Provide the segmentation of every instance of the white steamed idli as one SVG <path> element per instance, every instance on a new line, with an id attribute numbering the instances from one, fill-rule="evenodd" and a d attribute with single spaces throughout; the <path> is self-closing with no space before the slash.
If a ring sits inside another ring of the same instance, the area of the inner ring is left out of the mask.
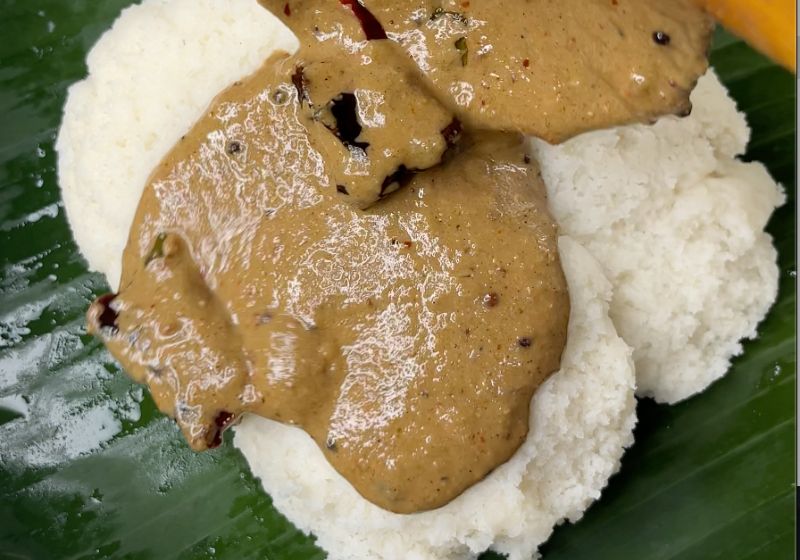
<path id="1" fill-rule="evenodd" d="M 756 337 L 756 328 L 776 298 L 779 274 L 772 239 L 763 230 L 774 209 L 785 201 L 783 193 L 761 163 L 744 163 L 735 159 L 745 151 L 749 136 L 748 124 L 712 71 L 701 79 L 691 97 L 695 108 L 688 118 L 664 117 L 652 126 L 630 126 L 585 134 L 556 147 L 534 139 L 533 148 L 540 162 L 552 210 L 562 232 L 581 242 L 600 263 L 615 289 L 610 314 L 621 336 L 634 348 L 638 393 L 671 404 L 697 393 L 728 372 L 731 358 L 742 351 L 740 339 Z"/>
<path id="2" fill-rule="evenodd" d="M 309 437 L 299 430 L 258 418 L 249 418 L 238 428 L 235 440 L 281 510 L 301 528 L 317 533 L 321 545 L 332 552 L 332 558 L 445 558 L 473 556 L 490 546 L 519 558 L 528 558 L 562 519 L 578 520 L 616 470 L 625 447 L 631 444 L 635 419 L 634 378 L 630 349 L 616 333 L 607 313 L 611 290 L 597 263 L 576 243 L 562 237 L 560 244 L 573 304 L 568 342 L 561 370 L 538 391 L 532 406 L 532 433 L 514 458 L 444 509 L 409 517 L 388 513 L 365 501 L 331 468 Z M 252 0 L 146 0 L 141 6 L 129 8 L 93 50 L 89 59 L 90 77 L 71 89 L 58 145 L 60 178 L 67 212 L 80 247 L 92 267 L 105 273 L 113 287 L 119 284 L 120 257 L 140 194 L 151 169 L 227 84 L 254 70 L 273 47 L 293 48 L 293 42 L 283 29 Z M 141 29 L 148 29 L 147 40 L 142 39 Z"/>
<path id="3" fill-rule="evenodd" d="M 316 533 L 333 558 L 467 558 L 490 546 L 515 558 L 529 558 L 561 519 L 577 520 L 616 470 L 624 447 L 630 444 L 635 420 L 634 379 L 629 348 L 616 334 L 607 309 L 635 349 L 641 392 L 671 402 L 696 392 L 723 374 L 742 337 L 750 335 L 774 298 L 777 273 L 774 251 L 762 227 L 782 195 L 761 166 L 734 161 L 747 142 L 748 126 L 714 76 L 704 78 L 694 95 L 695 111 L 689 119 L 664 118 L 653 127 L 636 126 L 585 135 L 557 148 L 534 141 L 551 194 L 551 203 L 564 232 L 581 242 L 562 237 L 560 247 L 573 305 L 567 346 L 560 370 L 536 394 L 531 411 L 532 431 L 522 449 L 508 462 L 448 506 L 435 511 L 406 517 L 388 513 L 366 502 L 330 467 L 309 437 L 299 430 L 251 416 L 237 430 L 235 440 L 279 508 L 299 527 Z M 91 267 L 104 273 L 113 287 L 119 284 L 121 256 L 138 201 L 151 170 L 224 87 L 254 71 L 274 49 L 295 50 L 297 40 L 254 0 L 148 0 L 127 10 L 89 54 L 89 77 L 71 88 L 57 145 L 64 203 L 76 239 Z"/>

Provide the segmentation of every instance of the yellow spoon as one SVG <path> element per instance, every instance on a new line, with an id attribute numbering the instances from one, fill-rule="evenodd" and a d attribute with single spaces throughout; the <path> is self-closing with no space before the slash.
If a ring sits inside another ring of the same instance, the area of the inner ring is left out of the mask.
<path id="1" fill-rule="evenodd" d="M 724 26 L 741 37 L 755 48 L 772 58 L 785 67 L 796 73 L 796 0 L 696 0 Z"/>

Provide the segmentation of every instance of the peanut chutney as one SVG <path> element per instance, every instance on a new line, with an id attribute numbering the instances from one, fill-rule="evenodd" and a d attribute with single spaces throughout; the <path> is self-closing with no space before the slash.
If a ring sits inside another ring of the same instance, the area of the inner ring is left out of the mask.
<path id="1" fill-rule="evenodd" d="M 125 250 L 120 293 L 100 297 L 88 311 L 88 325 L 136 381 L 147 384 L 159 409 L 175 419 L 192 448 L 201 450 L 220 445 L 222 432 L 246 412 L 298 426 L 314 439 L 330 463 L 368 500 L 387 510 L 406 514 L 443 506 L 511 457 L 528 435 L 529 404 L 535 391 L 558 368 L 567 337 L 569 294 L 558 256 L 557 234 L 536 164 L 525 152 L 523 133 L 559 141 L 586 130 L 689 111 L 688 94 L 704 69 L 711 25 L 689 0 L 544 1 L 470 2 L 318 0 L 262 1 L 301 38 L 297 54 L 274 53 L 257 72 L 226 89 L 155 169 L 143 193 Z"/>

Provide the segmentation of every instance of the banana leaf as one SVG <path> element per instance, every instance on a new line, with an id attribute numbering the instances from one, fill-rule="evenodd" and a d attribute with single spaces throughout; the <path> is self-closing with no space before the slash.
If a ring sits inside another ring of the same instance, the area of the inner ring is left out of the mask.
<path id="1" fill-rule="evenodd" d="M 229 444 L 206 454 L 191 453 L 173 424 L 158 413 L 145 390 L 131 383 L 98 342 L 85 334 L 84 311 L 92 298 L 108 289 L 101 276 L 89 272 L 70 235 L 58 189 L 53 145 L 67 86 L 85 75 L 84 55 L 130 0 L 0 0 L 0 349 L 0 559 L 124 558 L 129 559 L 321 559 L 326 555 L 280 515 L 249 472 L 241 455 Z M 746 158 L 764 162 L 790 195 L 769 226 L 780 252 L 781 286 L 778 302 L 727 376 L 702 395 L 674 407 L 640 401 L 636 442 L 600 500 L 579 523 L 561 525 L 541 551 L 545 559 L 784 559 L 794 558 L 795 502 L 795 297 L 795 78 L 723 31 L 717 32 L 711 61 L 749 119 L 754 134 Z"/>

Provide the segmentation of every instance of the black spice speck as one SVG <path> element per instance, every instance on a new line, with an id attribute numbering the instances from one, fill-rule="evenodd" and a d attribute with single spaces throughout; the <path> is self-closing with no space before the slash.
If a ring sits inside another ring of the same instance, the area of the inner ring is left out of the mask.
<path id="1" fill-rule="evenodd" d="M 282 89 L 277 89 L 273 94 L 273 100 L 276 104 L 281 105 L 285 105 L 288 100 L 288 96 L 287 92 Z"/>
<path id="2" fill-rule="evenodd" d="M 230 155 L 234 155 L 239 153 L 243 150 L 242 145 L 239 141 L 233 141 L 229 142 L 226 148 L 226 152 Z"/>
<path id="3" fill-rule="evenodd" d="M 469 21 L 466 15 L 462 13 L 454 11 L 445 10 L 440 7 L 434 10 L 430 18 L 430 21 L 436 21 L 441 18 L 445 16 L 449 16 L 463 25 L 468 25 Z"/>
<path id="4" fill-rule="evenodd" d="M 466 66 L 468 62 L 469 55 L 469 51 L 466 37 L 461 37 L 455 41 L 454 45 L 459 52 L 462 66 Z"/>
<path id="5" fill-rule="evenodd" d="M 326 441 L 326 448 L 331 451 L 333 452 L 337 451 L 337 445 L 335 439 L 333 438 L 334 437 L 329 435 Z"/>
<path id="6" fill-rule="evenodd" d="M 463 129 L 462 125 L 458 118 L 454 118 L 441 132 L 449 149 L 457 144 L 461 137 Z"/>
<path id="7" fill-rule="evenodd" d="M 344 195 L 349 195 L 349 193 L 347 189 L 344 185 L 337 185 L 336 188 L 337 192 Z"/>
<path id="8" fill-rule="evenodd" d="M 528 337 L 523 337 L 518 339 L 518 345 L 523 348 L 528 348 L 532 346 L 532 339 Z"/>
<path id="9" fill-rule="evenodd" d="M 496 307 L 499 303 L 499 298 L 498 293 L 492 292 L 484 295 L 482 299 L 483 304 L 487 307 L 491 308 Z"/>
<path id="10" fill-rule="evenodd" d="M 670 36 L 662 31 L 655 31 L 652 36 L 655 43 L 664 46 L 669 45 L 671 40 Z"/>

